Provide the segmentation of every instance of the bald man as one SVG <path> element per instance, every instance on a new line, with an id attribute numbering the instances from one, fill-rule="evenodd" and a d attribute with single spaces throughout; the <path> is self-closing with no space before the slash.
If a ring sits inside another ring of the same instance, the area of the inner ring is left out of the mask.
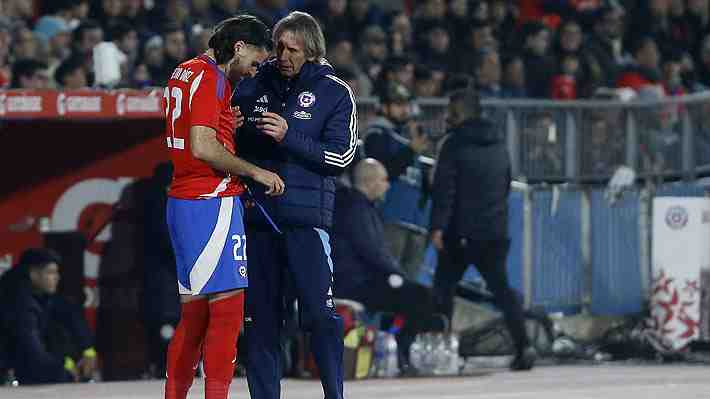
<path id="1" fill-rule="evenodd" d="M 389 183 L 387 171 L 383 164 L 371 157 L 358 162 L 353 173 L 353 188 L 339 188 L 336 194 L 334 233 L 334 254 L 337 266 L 335 273 L 335 297 L 352 299 L 362 303 L 370 311 L 390 312 L 403 315 L 406 319 L 404 327 L 397 335 L 400 358 L 400 367 L 403 373 L 410 373 L 408 362 L 409 347 L 417 333 L 430 329 L 433 325 L 432 320 L 434 305 L 432 294 L 428 288 L 406 277 L 397 261 L 389 251 L 385 241 L 383 221 L 380 212 L 376 207 L 377 202 L 383 200 L 389 188 Z"/>

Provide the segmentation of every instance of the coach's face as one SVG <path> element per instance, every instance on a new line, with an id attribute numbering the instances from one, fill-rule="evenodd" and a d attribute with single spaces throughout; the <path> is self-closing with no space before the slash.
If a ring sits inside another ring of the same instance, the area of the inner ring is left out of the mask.
<path id="1" fill-rule="evenodd" d="M 285 77 L 292 78 L 298 74 L 306 61 L 314 61 L 312 60 L 308 60 L 305 53 L 305 47 L 303 38 L 291 31 L 284 31 L 278 39 L 276 44 L 276 48 L 278 60 L 278 65 L 280 73 Z"/>
<path id="2" fill-rule="evenodd" d="M 236 82 L 245 77 L 254 77 L 256 73 L 258 65 L 263 62 L 268 57 L 269 53 L 263 48 L 245 43 L 242 41 L 235 43 L 235 55 L 231 61 L 228 72 L 229 79 Z"/>

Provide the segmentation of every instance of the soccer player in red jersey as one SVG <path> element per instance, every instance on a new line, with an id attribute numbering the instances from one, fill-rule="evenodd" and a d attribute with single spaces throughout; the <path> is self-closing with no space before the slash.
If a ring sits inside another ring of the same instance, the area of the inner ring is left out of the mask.
<path id="1" fill-rule="evenodd" d="M 236 359 L 236 343 L 243 317 L 244 300 L 243 290 L 247 285 L 246 238 L 242 218 L 244 210 L 239 196 L 246 190 L 239 177 L 247 177 L 265 186 L 269 195 L 281 195 L 285 185 L 278 175 L 236 157 L 234 130 L 244 122 L 240 110 L 230 107 L 233 94 L 232 83 L 246 76 L 254 76 L 257 65 L 265 60 L 271 45 L 270 33 L 265 25 L 253 16 L 241 15 L 220 22 L 209 42 L 209 48 L 204 54 L 180 64 L 173 72 L 165 89 L 164 108 L 166 116 L 166 141 L 174 167 L 174 177 L 168 194 L 167 213 L 168 226 L 175 255 L 181 304 L 181 318 L 168 350 L 165 399 L 185 399 L 192 382 L 201 352 L 204 353 L 205 399 L 226 399 L 233 375 Z"/>

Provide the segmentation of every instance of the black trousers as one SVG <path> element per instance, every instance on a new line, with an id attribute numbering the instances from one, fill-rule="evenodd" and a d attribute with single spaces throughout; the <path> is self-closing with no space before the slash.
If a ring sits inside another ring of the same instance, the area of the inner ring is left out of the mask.
<path id="1" fill-rule="evenodd" d="M 435 318 L 435 303 L 432 291 L 427 287 L 416 282 L 406 279 L 401 287 L 395 289 L 389 285 L 387 277 L 370 281 L 363 287 L 342 294 L 336 290 L 342 297 L 355 300 L 363 304 L 368 312 L 385 312 L 403 315 L 405 319 L 405 324 L 401 331 L 396 335 L 401 361 L 408 362 L 409 348 L 419 332 L 441 330 L 441 322 Z"/>
<path id="2" fill-rule="evenodd" d="M 438 265 L 435 272 L 434 281 L 434 288 L 437 305 L 440 312 L 445 314 L 451 319 L 453 312 L 453 298 L 458 284 L 469 265 L 474 264 L 489 289 L 494 296 L 495 304 L 503 313 L 508 328 L 518 351 L 529 345 L 529 340 L 526 333 L 522 306 L 517 294 L 512 290 L 509 284 L 506 267 L 506 260 L 510 245 L 510 239 L 486 240 L 472 240 L 464 238 L 446 237 L 444 250 L 438 252 Z"/>

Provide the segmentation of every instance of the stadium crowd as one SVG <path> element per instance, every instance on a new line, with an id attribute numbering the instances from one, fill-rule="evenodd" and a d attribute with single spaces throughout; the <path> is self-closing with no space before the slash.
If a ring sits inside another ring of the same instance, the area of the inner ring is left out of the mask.
<path id="1" fill-rule="evenodd" d="M 440 96 L 463 81 L 474 81 L 483 97 L 572 99 L 592 97 L 600 87 L 658 88 L 664 95 L 676 95 L 703 90 L 710 85 L 710 9 L 709 0 L 407 0 L 393 1 L 357 0 L 59 0 L 1 0 L 0 5 L 0 87 L 80 89 L 86 87 L 121 87 L 140 88 L 164 85 L 173 67 L 183 60 L 205 50 L 212 26 L 224 17 L 242 12 L 255 13 L 271 24 L 293 9 L 307 10 L 321 21 L 327 38 L 327 56 L 342 78 L 352 83 L 359 96 L 379 96 L 393 79 L 420 97 Z"/>

